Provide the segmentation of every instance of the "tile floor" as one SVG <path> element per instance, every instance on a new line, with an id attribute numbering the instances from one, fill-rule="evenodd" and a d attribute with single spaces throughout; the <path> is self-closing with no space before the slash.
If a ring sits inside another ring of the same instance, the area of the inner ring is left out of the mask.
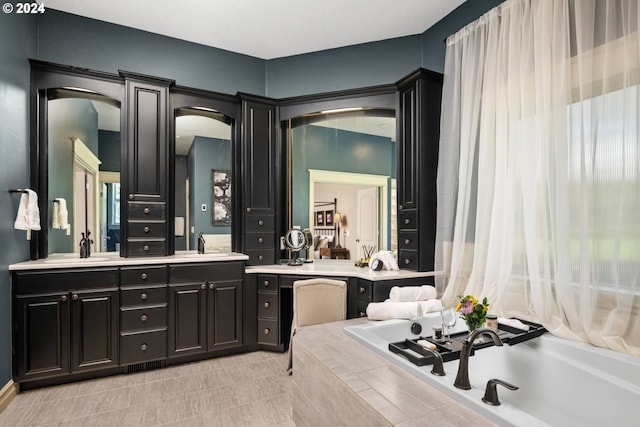
<path id="1" fill-rule="evenodd" d="M 253 426 L 295 427 L 290 401 L 292 390 L 292 377 L 286 374 L 287 353 L 253 352 L 154 370 L 26 391 L 19 394 L 0 415 L 0 426 L 24 427 L 111 426 L 176 426 L 218 426 L 222 427 Z"/>

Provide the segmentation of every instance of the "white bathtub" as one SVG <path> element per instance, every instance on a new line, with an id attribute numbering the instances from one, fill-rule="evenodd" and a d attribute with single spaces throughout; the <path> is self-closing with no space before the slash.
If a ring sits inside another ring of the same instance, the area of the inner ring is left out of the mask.
<path id="1" fill-rule="evenodd" d="M 491 420 L 501 425 L 526 426 L 640 426 L 640 359 L 585 344 L 557 338 L 547 333 L 538 338 L 512 346 L 492 347 L 477 350 L 469 361 L 469 376 L 472 390 L 459 390 L 453 386 L 458 366 L 458 360 L 444 363 L 446 376 L 440 377 L 431 374 L 431 365 L 418 367 L 403 357 L 388 351 L 388 343 L 416 337 L 410 330 L 411 320 L 390 320 L 382 322 L 375 322 L 344 328 L 349 335 L 384 357 Z M 482 401 L 487 380 L 497 378 L 518 386 L 519 390 L 511 391 L 498 384 L 497 388 L 501 406 L 489 406 Z M 432 325 L 441 323 L 439 314 L 431 314 L 416 320 L 423 325 L 423 336 L 430 335 Z M 464 330 L 464 323 L 459 321 L 454 330 Z"/>

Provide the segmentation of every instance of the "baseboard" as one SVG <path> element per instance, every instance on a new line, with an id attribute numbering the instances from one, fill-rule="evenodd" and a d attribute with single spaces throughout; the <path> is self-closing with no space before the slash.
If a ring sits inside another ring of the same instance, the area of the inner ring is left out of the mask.
<path id="1" fill-rule="evenodd" d="M 10 381 L 0 390 L 0 413 L 4 411 L 4 410 L 18 393 L 19 391 L 19 385 L 12 380 L 8 380 Z"/>

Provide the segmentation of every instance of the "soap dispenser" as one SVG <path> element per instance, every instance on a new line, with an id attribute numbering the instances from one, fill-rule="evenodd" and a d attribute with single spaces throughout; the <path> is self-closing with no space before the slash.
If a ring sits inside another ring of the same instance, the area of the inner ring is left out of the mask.
<path id="1" fill-rule="evenodd" d="M 85 236 L 85 232 L 81 233 L 81 239 L 79 243 L 80 248 L 79 250 L 80 254 L 80 258 L 86 258 L 87 256 L 87 242 Z"/>
<path id="2" fill-rule="evenodd" d="M 199 233 L 198 242 L 198 248 L 197 250 L 199 254 L 204 254 L 205 252 L 205 240 L 202 232 Z"/>

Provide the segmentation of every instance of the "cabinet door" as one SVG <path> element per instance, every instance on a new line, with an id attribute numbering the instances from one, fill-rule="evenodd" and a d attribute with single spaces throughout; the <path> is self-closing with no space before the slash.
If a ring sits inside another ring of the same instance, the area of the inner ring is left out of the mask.
<path id="1" fill-rule="evenodd" d="M 188 354 L 200 353 L 206 351 L 206 328 L 207 324 L 206 303 L 207 287 L 205 283 L 187 283 L 185 284 L 173 284 L 169 286 L 169 357 L 173 357 Z"/>
<path id="2" fill-rule="evenodd" d="M 16 311 L 17 315 L 14 321 L 17 333 L 14 345 L 18 347 L 16 352 L 17 358 L 17 374 L 18 380 L 25 380 L 50 377 L 68 374 L 70 369 L 69 358 L 70 333 L 69 326 L 69 297 L 67 293 L 57 293 L 42 295 L 16 296 Z"/>
<path id="3" fill-rule="evenodd" d="M 209 284 L 208 309 L 208 350 L 215 350 L 232 347 L 243 345 L 243 336 L 242 319 L 243 315 L 242 306 L 242 281 L 224 281 Z"/>
<path id="4" fill-rule="evenodd" d="M 119 302 L 118 289 L 100 291 L 75 291 L 71 293 L 72 345 L 72 372 L 77 372 L 118 366 L 118 324 Z"/>

